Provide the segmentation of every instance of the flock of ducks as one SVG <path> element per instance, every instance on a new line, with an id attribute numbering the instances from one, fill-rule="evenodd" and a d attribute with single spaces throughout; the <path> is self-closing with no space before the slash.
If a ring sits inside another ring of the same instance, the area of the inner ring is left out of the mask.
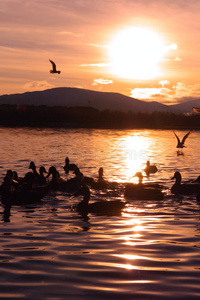
<path id="1" fill-rule="evenodd" d="M 71 196 L 76 197 L 82 195 L 83 199 L 76 207 L 76 211 L 86 216 L 89 212 L 94 213 L 114 215 L 119 214 L 128 200 L 163 200 L 169 188 L 157 183 L 143 183 L 143 176 L 142 172 L 137 172 L 134 176 L 138 178 L 138 183 L 126 183 L 123 185 L 116 182 L 110 182 L 104 179 L 103 174 L 103 168 L 99 168 L 98 180 L 91 177 L 85 177 L 76 164 L 71 164 L 68 157 L 66 156 L 64 168 L 65 174 L 72 173 L 74 176 L 67 180 L 63 179 L 55 166 L 51 166 L 47 172 L 44 166 L 40 167 L 38 172 L 34 162 L 30 161 L 29 170 L 24 177 L 19 178 L 16 171 L 8 170 L 0 187 L 1 201 L 6 210 L 13 205 L 17 205 L 33 203 L 40 201 L 50 191 L 60 191 L 70 193 Z M 195 180 L 186 183 L 182 183 L 181 173 L 177 171 L 171 179 L 175 179 L 175 182 L 171 188 L 171 194 L 178 196 L 181 195 L 196 195 L 197 200 L 200 201 L 200 176 Z M 90 197 L 90 189 L 94 189 L 108 191 L 109 195 L 114 196 L 118 195 L 116 191 L 122 191 L 126 201 L 119 200 L 101 201 L 89 203 Z M 156 166 L 147 161 L 146 166 L 144 170 L 146 174 L 154 173 L 158 170 Z"/>

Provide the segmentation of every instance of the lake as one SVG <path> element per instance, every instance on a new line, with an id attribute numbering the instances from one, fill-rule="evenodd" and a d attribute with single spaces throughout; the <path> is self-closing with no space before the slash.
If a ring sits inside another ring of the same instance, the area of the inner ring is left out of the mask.
<path id="1" fill-rule="evenodd" d="M 74 206 L 82 199 L 62 192 L 51 192 L 44 197 L 41 203 L 12 207 L 9 219 L 5 220 L 2 205 L 1 212 L 0 241 L 1 245 L 0 256 L 0 269 L 1 273 L 0 292 L 0 299 L 200 299 L 200 206 L 195 196 L 173 197 L 168 190 L 163 201 L 148 201 L 136 200 L 127 202 L 121 214 L 112 216 L 89 214 L 85 219 L 75 211 Z M 105 180 L 120 182 L 122 186 L 126 182 L 138 182 L 135 173 L 144 169 L 147 160 L 156 165 L 159 171 L 148 178 L 143 171 L 144 182 L 159 182 L 170 188 L 174 182 L 171 178 L 176 170 L 181 172 L 183 181 L 194 179 L 200 175 L 200 131 L 194 131 L 188 138 L 182 155 L 178 155 L 176 147 L 177 142 L 172 130 L 107 130 L 85 129 L 58 129 L 0 128 L 0 181 L 4 177 L 8 169 L 16 170 L 20 176 L 24 176 L 32 159 L 38 168 L 42 165 L 48 168 L 53 165 L 57 167 L 62 177 L 67 179 L 63 169 L 65 157 L 69 157 L 71 162 L 77 164 L 84 175 L 97 178 L 99 167 L 103 167 Z M 98 200 L 124 199 L 122 188 L 114 198 L 108 191 L 91 190 L 91 202 Z M 178 130 L 177 134 L 182 138 L 187 132 Z"/>

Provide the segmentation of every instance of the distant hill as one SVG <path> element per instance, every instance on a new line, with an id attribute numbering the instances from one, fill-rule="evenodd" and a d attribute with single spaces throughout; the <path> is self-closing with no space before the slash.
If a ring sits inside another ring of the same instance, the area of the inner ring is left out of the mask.
<path id="1" fill-rule="evenodd" d="M 200 107 L 200 99 L 196 99 L 194 100 L 186 101 L 182 103 L 174 105 L 172 105 L 170 106 L 172 111 L 182 113 L 192 112 L 192 107 Z"/>
<path id="2" fill-rule="evenodd" d="M 6 104 L 9 105 L 31 105 L 38 106 L 42 105 L 49 106 L 53 106 L 76 107 L 76 106 L 89 107 L 87 106 L 100 110 L 106 110 L 127 112 L 129 111 L 136 112 L 151 113 L 156 111 L 159 112 L 187 112 L 191 111 L 193 106 L 200 106 L 200 100 L 197 100 L 176 105 L 166 105 L 156 102 L 149 102 L 143 101 L 117 93 L 109 92 L 102 92 L 76 88 L 64 87 L 59 88 L 55 88 L 49 89 L 43 91 L 27 92 L 22 94 L 18 94 L 4 95 L 0 96 L 0 105 Z"/>

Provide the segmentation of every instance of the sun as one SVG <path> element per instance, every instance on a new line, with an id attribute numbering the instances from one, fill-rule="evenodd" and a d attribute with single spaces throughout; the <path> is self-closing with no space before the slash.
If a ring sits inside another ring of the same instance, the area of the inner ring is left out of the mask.
<path id="1" fill-rule="evenodd" d="M 108 47 L 109 54 L 111 62 L 110 64 L 111 68 L 110 72 L 122 78 L 135 79 L 141 80 L 152 79 L 162 75 L 159 64 L 162 60 L 169 48 L 165 44 L 163 39 L 158 33 L 151 30 L 147 28 L 139 27 L 129 27 L 117 33 L 113 39 Z"/>

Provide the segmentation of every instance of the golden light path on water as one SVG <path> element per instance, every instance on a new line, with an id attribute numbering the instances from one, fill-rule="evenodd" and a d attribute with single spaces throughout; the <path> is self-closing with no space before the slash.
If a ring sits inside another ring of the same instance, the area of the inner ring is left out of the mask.
<path id="1" fill-rule="evenodd" d="M 133 135 L 127 136 L 120 141 L 119 140 L 119 144 L 124 152 L 125 152 L 126 163 L 127 169 L 126 168 L 127 173 L 126 174 L 127 178 L 131 179 L 132 182 L 138 182 L 138 178 L 134 177 L 135 173 L 141 171 L 144 167 L 144 163 L 147 159 L 147 152 L 148 154 L 150 147 L 151 149 L 152 140 L 146 137 L 142 136 L 138 133 L 134 133 Z"/>

